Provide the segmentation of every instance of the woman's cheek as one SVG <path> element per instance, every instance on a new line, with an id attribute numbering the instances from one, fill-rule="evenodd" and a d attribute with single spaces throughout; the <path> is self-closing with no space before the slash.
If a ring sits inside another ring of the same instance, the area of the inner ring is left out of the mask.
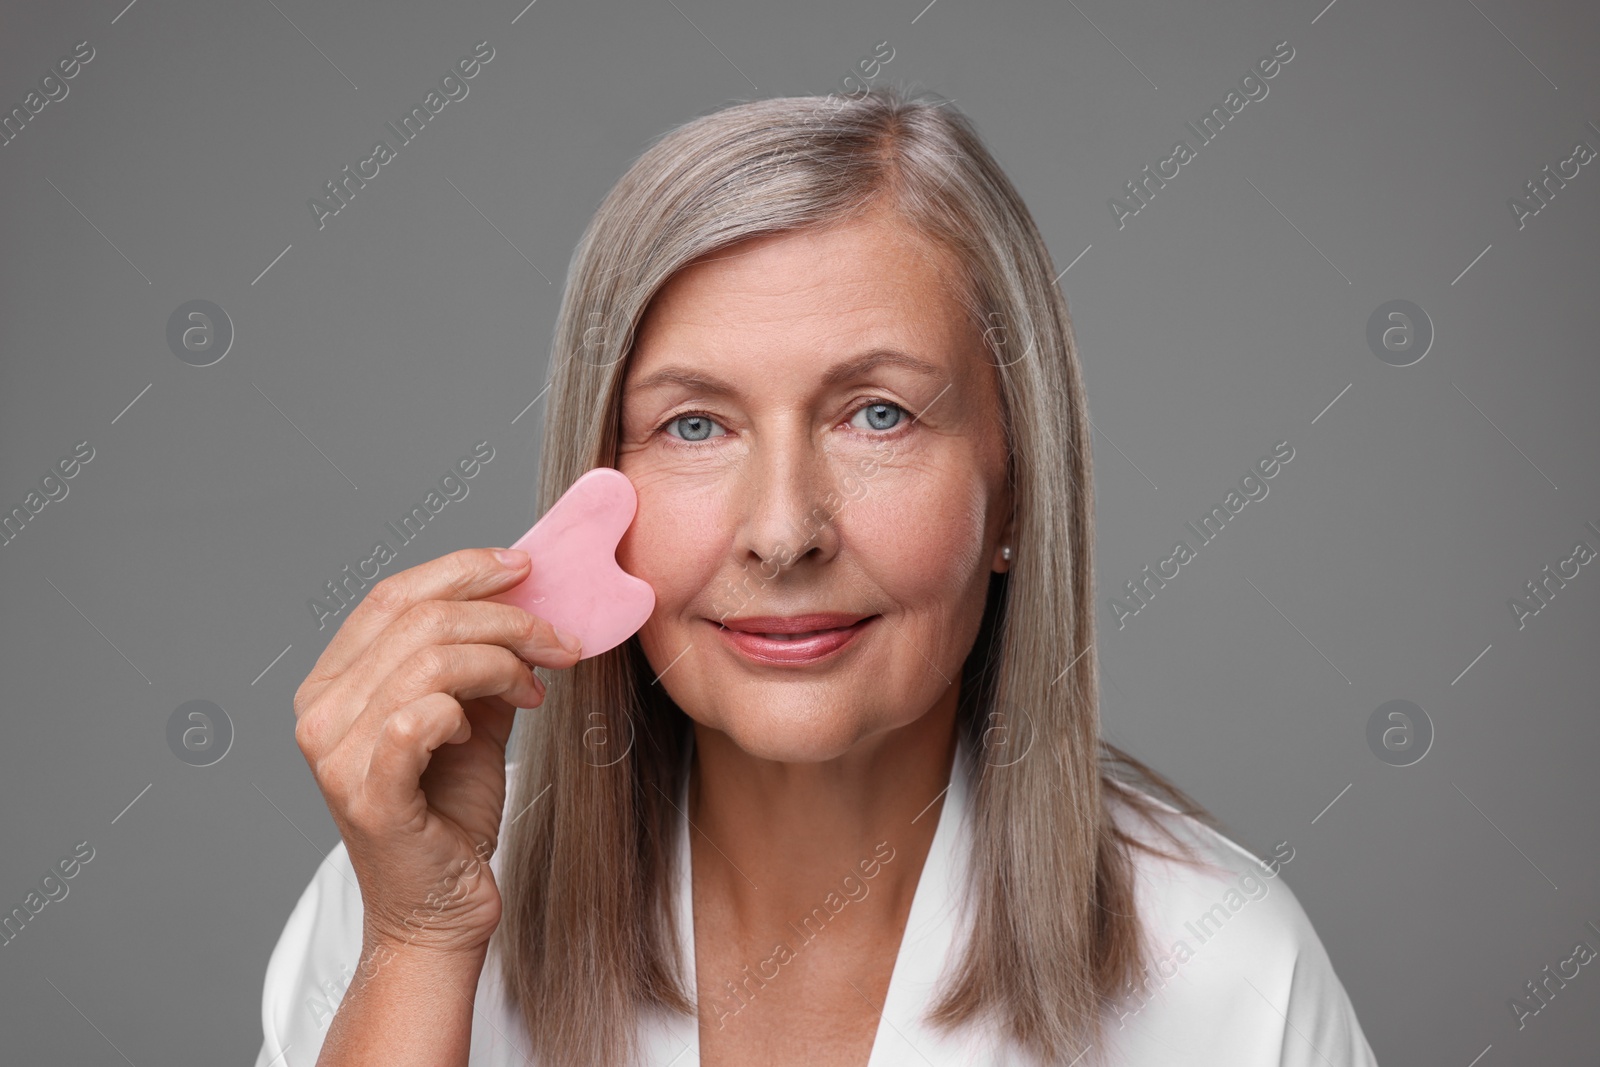
<path id="1" fill-rule="evenodd" d="M 669 477 L 647 475 L 633 480 L 639 498 L 635 517 L 618 545 L 617 558 L 624 570 L 650 583 L 657 594 L 658 612 L 662 606 L 683 604 L 691 599 L 717 569 L 726 548 L 728 536 L 725 500 L 711 487 Z"/>
<path id="2" fill-rule="evenodd" d="M 983 556 L 986 508 L 982 481 L 960 472 L 885 468 L 874 478 L 866 495 L 846 507 L 848 539 L 880 586 L 900 600 L 911 602 L 931 598 L 972 572 Z"/>

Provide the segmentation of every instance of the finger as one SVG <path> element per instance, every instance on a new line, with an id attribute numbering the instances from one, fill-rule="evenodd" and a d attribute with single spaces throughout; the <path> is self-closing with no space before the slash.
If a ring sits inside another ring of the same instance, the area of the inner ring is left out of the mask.
<path id="1" fill-rule="evenodd" d="M 367 690 L 427 646 L 441 644 L 485 644 L 505 647 L 531 666 L 565 669 L 579 661 L 581 649 L 570 651 L 560 643 L 554 624 L 517 606 L 488 601 L 461 601 L 433 600 L 418 604 L 391 622 L 370 646 L 368 654 L 346 674 L 361 687 Z"/>
<path id="2" fill-rule="evenodd" d="M 485 784 L 484 759 L 504 765 L 507 742 L 513 728 L 517 709 L 497 696 L 460 701 L 472 737 L 478 741 L 471 752 L 451 747 L 448 741 L 433 752 L 432 758 L 421 775 L 420 787 L 429 798 L 443 794 L 435 792 L 474 788 Z M 483 750 L 486 746 L 497 750 L 495 755 L 485 756 Z"/>
<path id="3" fill-rule="evenodd" d="M 318 735 L 326 739 L 343 736 L 382 681 L 414 660 L 425 649 L 432 646 L 478 644 L 503 646 L 528 664 L 562 669 L 575 663 L 581 653 L 568 651 L 557 641 L 555 629 L 549 622 L 516 606 L 483 601 L 428 600 L 414 606 L 392 621 L 368 648 L 368 653 L 337 678 L 330 681 L 320 697 Z"/>
<path id="4" fill-rule="evenodd" d="M 531 564 L 525 552 L 474 547 L 453 552 L 384 578 L 371 588 L 343 622 L 323 652 L 306 682 L 336 678 L 344 673 L 365 652 L 375 638 L 398 617 L 425 600 L 462 601 L 490 596 L 508 589 L 527 577 Z M 495 553 L 509 552 L 512 563 L 503 562 Z"/>
<path id="5" fill-rule="evenodd" d="M 445 744 L 461 744 L 475 736 L 481 737 L 495 745 L 503 752 L 506 748 L 517 708 L 509 702 L 500 697 L 482 697 L 460 701 L 465 713 L 465 722 L 456 732 L 446 739 Z"/>
<path id="6" fill-rule="evenodd" d="M 447 693 L 434 692 L 425 695 L 393 711 L 383 721 L 371 749 L 365 776 L 360 790 L 374 813 L 387 813 L 399 824 L 412 818 L 418 804 L 426 802 L 419 783 L 433 752 L 468 722 L 461 703 Z"/>
<path id="7" fill-rule="evenodd" d="M 501 697 L 493 696 L 468 700 L 462 702 L 473 735 L 488 739 L 504 753 L 514 726 L 517 707 Z M 541 706 L 543 702 L 543 689 L 541 688 Z"/>
<path id="8" fill-rule="evenodd" d="M 382 680 L 344 735 L 335 742 L 336 748 L 349 748 L 339 758 L 360 760 L 351 753 L 370 752 L 386 720 L 419 699 L 434 693 L 449 695 L 457 703 L 481 697 L 502 697 L 515 707 L 537 708 L 544 700 L 544 683 L 535 677 L 530 667 L 509 650 L 495 645 L 445 645 L 428 645 Z M 443 738 L 451 736 L 459 722 L 454 722 Z"/>

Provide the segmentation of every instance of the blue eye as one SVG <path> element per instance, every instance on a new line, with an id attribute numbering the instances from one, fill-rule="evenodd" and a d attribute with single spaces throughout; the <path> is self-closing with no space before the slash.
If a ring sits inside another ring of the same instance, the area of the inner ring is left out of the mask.
<path id="1" fill-rule="evenodd" d="M 886 430 L 894 428 L 900 421 L 900 416 L 905 413 L 905 409 L 896 404 L 880 401 L 865 404 L 856 414 L 866 413 L 869 429 Z"/>
<path id="2" fill-rule="evenodd" d="M 658 427 L 658 432 L 666 432 L 668 436 L 686 443 L 700 443 L 726 434 L 726 430 L 715 420 L 705 413 L 688 412 L 672 417 Z M 907 409 L 895 403 L 884 401 L 870 401 L 856 410 L 850 422 L 857 428 L 882 432 L 894 429 L 903 422 Z M 866 417 L 866 426 L 856 422 L 864 413 Z"/>
<path id="3" fill-rule="evenodd" d="M 674 426 L 683 425 L 684 432 L 680 439 L 693 442 L 703 441 L 712 437 L 711 428 L 718 425 L 706 415 L 690 413 L 673 418 L 667 423 L 665 428 L 669 430 Z M 681 436 L 675 433 L 671 436 Z"/>

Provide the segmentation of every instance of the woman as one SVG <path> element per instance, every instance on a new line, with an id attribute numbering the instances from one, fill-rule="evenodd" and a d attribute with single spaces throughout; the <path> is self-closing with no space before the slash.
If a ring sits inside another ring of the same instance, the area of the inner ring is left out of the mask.
<path id="1" fill-rule="evenodd" d="M 343 836 L 294 911 L 267 970 L 260 1067 L 270 1064 L 1156 1064 L 1373 1064 L 1373 1057 L 1321 943 L 1279 873 L 1293 847 L 1263 863 L 1223 837 L 1181 792 L 1100 740 L 1093 638 L 1092 503 L 1086 406 L 1070 323 L 1044 243 L 1015 190 L 960 114 L 945 104 L 879 89 L 852 97 L 771 99 L 733 105 L 677 128 L 648 149 L 605 199 L 574 255 L 557 329 L 540 476 L 540 513 L 588 468 L 617 466 L 640 498 L 617 561 L 656 590 L 655 612 L 633 640 L 587 660 L 534 615 L 483 599 L 518 583 L 540 560 L 467 549 L 384 579 L 349 616 L 296 696 L 297 736 Z"/>

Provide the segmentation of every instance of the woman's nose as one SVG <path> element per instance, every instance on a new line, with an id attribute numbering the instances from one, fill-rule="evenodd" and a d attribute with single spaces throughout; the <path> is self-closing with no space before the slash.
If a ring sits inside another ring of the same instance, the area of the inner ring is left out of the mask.
<path id="1" fill-rule="evenodd" d="M 837 514 L 845 501 L 837 491 L 833 461 L 817 443 L 796 437 L 759 444 L 741 464 L 732 491 L 739 495 L 734 509 L 739 521 L 738 550 L 744 558 L 754 557 L 761 562 L 763 575 L 774 578 L 780 571 L 791 569 L 802 560 L 825 561 L 835 556 L 839 541 Z"/>

